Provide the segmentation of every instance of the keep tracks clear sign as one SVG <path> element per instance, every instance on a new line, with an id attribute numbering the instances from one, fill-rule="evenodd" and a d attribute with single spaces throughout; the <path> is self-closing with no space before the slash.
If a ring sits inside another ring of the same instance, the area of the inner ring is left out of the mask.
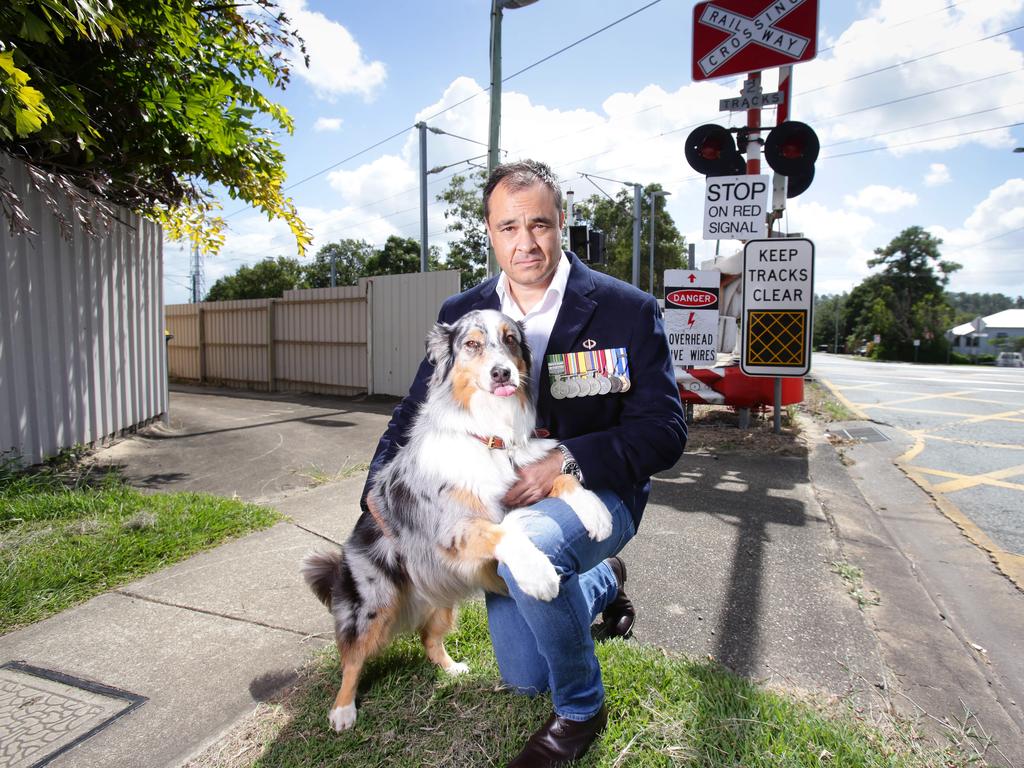
<path id="1" fill-rule="evenodd" d="M 665 324 L 674 367 L 713 366 L 716 360 L 718 339 L 719 297 L 721 274 L 718 270 L 677 270 L 665 270 L 664 277 L 665 293 Z"/>
<path id="2" fill-rule="evenodd" d="M 803 376 L 810 370 L 810 363 L 813 290 L 814 244 L 808 239 L 768 239 L 747 241 L 744 249 L 741 371 L 750 376 Z"/>

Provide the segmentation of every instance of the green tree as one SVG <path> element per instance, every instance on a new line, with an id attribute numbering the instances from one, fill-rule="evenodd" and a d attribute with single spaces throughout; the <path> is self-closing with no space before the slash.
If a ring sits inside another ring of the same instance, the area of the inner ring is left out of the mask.
<path id="1" fill-rule="evenodd" d="M 275 259 L 269 257 L 251 266 L 243 266 L 235 273 L 217 280 L 207 294 L 204 301 L 219 301 L 243 299 L 272 298 L 281 298 L 285 290 L 306 287 L 303 282 L 304 268 L 297 259 L 280 256 Z"/>
<path id="2" fill-rule="evenodd" d="M 1024 297 L 1018 296 L 1015 300 L 1000 293 L 981 293 L 947 292 L 946 296 L 949 304 L 956 310 L 955 325 L 970 321 L 979 316 L 987 316 L 1010 308 L 1024 308 Z"/>
<path id="3" fill-rule="evenodd" d="M 488 240 L 483 215 L 482 190 L 486 180 L 486 171 L 480 170 L 472 173 L 469 177 L 458 175 L 452 177 L 447 188 L 437 196 L 437 200 L 447 203 L 444 214 L 447 223 L 446 231 L 458 235 L 449 244 L 446 257 L 441 264 L 442 268 L 458 270 L 461 276 L 461 289 L 465 290 L 482 282 L 486 276 Z"/>
<path id="4" fill-rule="evenodd" d="M 383 249 L 376 251 L 367 264 L 367 274 L 372 275 L 380 275 L 414 273 L 420 271 L 420 254 L 421 250 L 419 241 L 412 238 L 403 238 L 392 234 L 386 241 Z"/>
<path id="5" fill-rule="evenodd" d="M 881 337 L 880 343 L 872 345 L 872 356 L 885 359 L 944 361 L 948 350 L 944 334 L 953 324 L 953 311 L 946 301 L 945 288 L 952 273 L 961 268 L 959 264 L 942 259 L 939 247 L 942 242 L 917 225 L 904 230 L 885 247 L 876 249 L 877 256 L 867 262 L 870 267 L 882 267 L 882 271 L 867 278 L 852 291 L 846 307 L 846 328 L 849 343 L 856 346 L 877 336 Z M 915 351 L 914 340 L 921 342 Z"/>
<path id="6" fill-rule="evenodd" d="M 67 233 L 76 218 L 91 226 L 93 216 L 108 217 L 115 213 L 107 204 L 96 210 L 81 189 L 160 221 L 171 238 L 188 238 L 207 252 L 215 252 L 223 242 L 224 221 L 211 191 L 215 187 L 290 225 L 301 255 L 311 236 L 284 191 L 284 158 L 272 131 L 293 129 L 289 113 L 257 90 L 257 83 L 284 90 L 290 75 L 289 51 L 297 49 L 305 56 L 302 40 L 273 0 L 252 0 L 248 3 L 198 3 L 193 0 L 12 0 L 0 4 L 0 148 L 30 164 L 35 182 Z M 18 197 L 0 176 L 0 202 L 14 231 L 27 231 L 29 225 Z M 72 217 L 62 213 L 65 201 L 72 205 Z M 45 192 L 54 185 L 64 194 Z"/>
<path id="7" fill-rule="evenodd" d="M 592 227 L 602 231 L 606 237 L 606 264 L 594 266 L 599 270 L 628 282 L 632 281 L 633 219 L 633 194 L 631 189 L 622 189 L 614 199 L 594 194 L 576 206 L 578 217 L 590 221 Z M 655 235 L 654 284 L 656 297 L 664 294 L 663 278 L 664 270 L 685 268 L 685 239 L 679 232 L 662 199 L 657 206 Z M 646 289 L 649 285 L 650 194 L 661 189 L 661 185 L 653 184 L 644 188 L 642 195 L 641 218 L 640 287 Z"/>
<path id="8" fill-rule="evenodd" d="M 845 350 L 846 324 L 846 306 L 849 296 L 845 292 L 841 295 L 833 295 L 815 296 L 813 315 L 813 349 L 825 348 L 831 352 L 841 352 Z"/>
<path id="9" fill-rule="evenodd" d="M 320 248 L 314 258 L 314 262 L 304 268 L 304 282 L 308 288 L 330 287 L 331 262 L 333 257 L 335 265 L 336 285 L 341 286 L 357 285 L 359 278 L 369 276 L 368 267 L 376 252 L 371 245 L 362 240 L 344 239 L 337 242 L 329 243 Z"/>

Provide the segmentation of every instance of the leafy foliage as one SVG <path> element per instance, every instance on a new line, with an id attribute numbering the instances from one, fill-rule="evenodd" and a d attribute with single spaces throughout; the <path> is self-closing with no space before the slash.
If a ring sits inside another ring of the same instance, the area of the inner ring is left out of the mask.
<path id="1" fill-rule="evenodd" d="M 948 292 L 947 297 L 949 302 L 956 312 L 956 324 L 967 322 L 979 316 L 987 316 L 1010 308 L 1024 308 L 1024 296 L 1019 296 L 1014 299 L 1000 293 L 982 293 Z"/>
<path id="2" fill-rule="evenodd" d="M 873 356 L 884 359 L 944 361 L 948 353 L 948 343 L 943 334 L 954 324 L 954 310 L 947 301 L 945 290 L 950 275 L 961 268 L 959 264 L 942 260 L 939 248 L 942 242 L 917 225 L 904 230 L 885 247 L 876 249 L 877 257 L 868 261 L 869 267 L 883 266 L 882 272 L 871 275 L 854 288 L 842 304 L 842 326 L 848 349 L 852 351 L 867 342 Z M 877 344 L 873 340 L 875 336 L 881 337 Z M 914 340 L 921 342 L 915 349 Z"/>
<path id="3" fill-rule="evenodd" d="M 206 301 L 218 301 L 260 298 L 277 298 L 282 296 L 284 291 L 303 286 L 304 268 L 297 259 L 280 256 L 275 259 L 267 258 L 251 266 L 243 266 L 232 275 L 218 279 L 211 288 L 206 297 Z"/>
<path id="4" fill-rule="evenodd" d="M 590 222 L 593 228 L 603 231 L 606 236 L 606 265 L 594 265 L 599 270 L 628 282 L 632 280 L 633 221 L 633 192 L 629 189 L 622 189 L 614 199 L 595 195 L 576 205 L 577 215 Z M 664 270 L 685 268 L 685 240 L 676 227 L 662 200 L 657 205 L 655 236 L 654 283 L 654 294 L 661 297 L 664 293 L 663 278 Z M 641 219 L 640 288 L 649 286 L 650 199 L 653 191 L 661 191 L 661 185 L 651 184 L 642 191 Z"/>
<path id="5" fill-rule="evenodd" d="M 418 272 L 420 267 L 420 245 L 415 239 L 391 236 L 381 249 L 376 249 L 365 241 L 349 239 L 327 244 L 320 249 L 312 263 L 304 265 L 297 259 L 280 256 L 266 259 L 251 266 L 242 266 L 234 274 L 217 279 L 204 300 L 211 301 L 281 297 L 284 291 L 299 288 L 318 288 L 330 286 L 331 257 L 335 262 L 335 286 L 356 285 L 361 277 Z M 438 269 L 436 249 L 431 252 L 431 269 Z"/>
<path id="6" fill-rule="evenodd" d="M 485 170 L 479 170 L 468 176 L 457 175 L 452 177 L 447 188 L 436 197 L 447 204 L 444 214 L 447 224 L 446 231 L 458 233 L 458 237 L 450 242 L 444 268 L 460 270 L 462 291 L 474 286 L 485 280 L 486 275 L 488 240 L 484 222 L 482 192 L 487 174 Z"/>
<path id="7" fill-rule="evenodd" d="M 12 0 L 0 6 L 0 148 L 54 177 L 161 221 L 172 238 L 188 238 L 210 253 L 222 245 L 224 224 L 211 190 L 220 186 L 230 198 L 245 201 L 271 217 L 286 220 L 303 254 L 311 239 L 292 202 L 284 193 L 284 158 L 272 130 L 258 125 L 268 117 L 278 130 L 292 131 L 292 120 L 285 110 L 262 94 L 253 83 L 284 89 L 290 77 L 288 51 L 297 48 L 304 54 L 304 43 L 272 0 L 251 0 L 247 3 L 199 3 L 189 0 Z M 9 223 L 17 229 L 23 220 L 12 210 L 21 205 L 6 195 L 4 201 Z M 88 217 L 89 211 L 71 199 L 76 218 Z M 59 206 L 51 209 L 62 220 Z"/>

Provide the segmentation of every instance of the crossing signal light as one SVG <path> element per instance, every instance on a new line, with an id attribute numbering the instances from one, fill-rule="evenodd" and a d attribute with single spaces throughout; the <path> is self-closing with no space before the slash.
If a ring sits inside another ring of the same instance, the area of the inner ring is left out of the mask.
<path id="1" fill-rule="evenodd" d="M 605 236 L 603 232 L 591 229 L 586 225 L 569 225 L 569 250 L 575 254 L 582 262 L 593 264 L 605 264 Z"/>
<path id="2" fill-rule="evenodd" d="M 743 175 L 746 171 L 746 162 L 737 149 L 733 136 L 727 128 L 713 124 L 706 124 L 694 129 L 687 138 L 685 145 L 685 156 L 691 167 L 699 173 L 706 176 Z"/>
<path id="3" fill-rule="evenodd" d="M 809 187 L 814 177 L 814 165 L 819 155 L 820 143 L 815 133 L 807 124 L 797 121 L 786 121 L 771 130 L 764 144 L 764 157 L 769 166 L 777 173 L 787 177 L 787 198 L 796 197 Z"/>

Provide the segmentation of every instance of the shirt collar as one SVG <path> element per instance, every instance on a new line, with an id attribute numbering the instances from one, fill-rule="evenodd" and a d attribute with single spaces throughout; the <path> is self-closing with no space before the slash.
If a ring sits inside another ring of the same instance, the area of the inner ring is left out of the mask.
<path id="1" fill-rule="evenodd" d="M 571 269 L 570 261 L 563 252 L 557 266 L 551 282 L 543 297 L 531 311 L 535 313 L 544 309 L 552 300 L 560 302 L 565 293 Z M 508 286 L 508 279 L 505 273 L 501 272 L 495 289 L 499 297 L 502 307 L 513 307 L 518 310 L 517 314 L 522 314 L 517 304 L 511 296 Z"/>

